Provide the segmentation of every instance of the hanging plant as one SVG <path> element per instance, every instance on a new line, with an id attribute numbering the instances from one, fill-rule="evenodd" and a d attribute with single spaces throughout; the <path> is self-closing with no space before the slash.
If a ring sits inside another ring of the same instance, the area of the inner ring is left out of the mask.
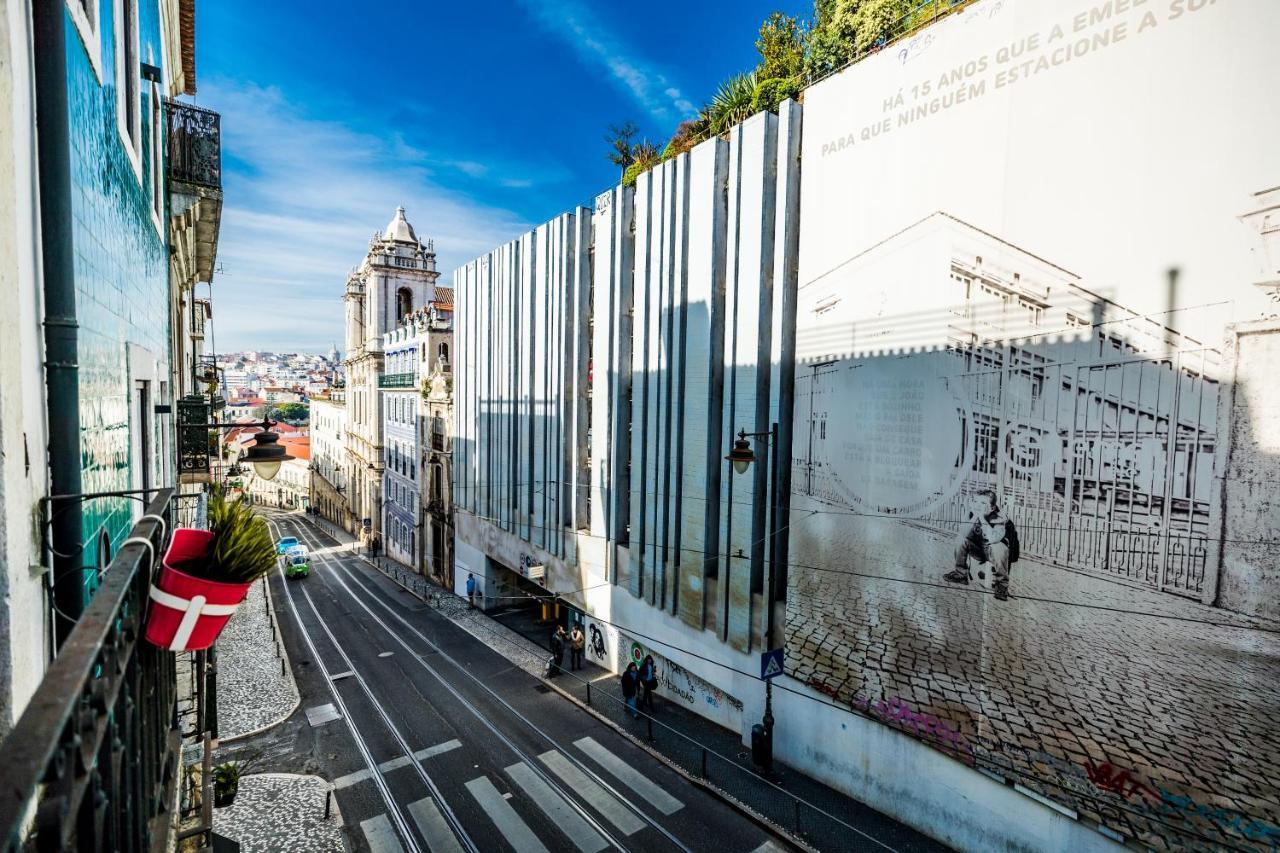
<path id="1" fill-rule="evenodd" d="M 211 775 L 214 793 L 214 808 L 220 808 L 232 806 L 238 792 L 238 783 L 243 772 L 242 766 L 236 761 L 220 763 L 212 769 Z"/>
<path id="2" fill-rule="evenodd" d="M 181 528 L 175 530 L 159 574 L 151 589 L 151 605 L 147 616 L 146 639 L 154 644 L 175 651 L 192 651 L 208 648 L 216 639 L 252 584 L 276 566 L 276 548 L 265 520 L 255 514 L 246 495 L 230 500 L 221 488 L 211 493 L 208 511 L 209 530 Z"/>

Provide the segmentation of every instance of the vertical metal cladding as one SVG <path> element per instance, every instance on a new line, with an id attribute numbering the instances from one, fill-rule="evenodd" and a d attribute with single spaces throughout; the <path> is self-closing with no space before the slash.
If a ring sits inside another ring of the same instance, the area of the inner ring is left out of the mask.
<path id="1" fill-rule="evenodd" d="M 734 128 L 730 135 L 727 251 L 724 426 L 723 447 L 730 447 L 737 431 L 768 432 L 768 416 L 776 157 L 777 116 L 763 112 Z M 767 496 L 769 466 L 764 464 L 766 441 L 753 441 L 759 462 L 742 475 L 726 474 L 722 481 L 722 550 L 725 555 L 718 586 L 721 637 L 743 652 L 752 648 L 753 595 L 763 592 L 766 501 L 755 496 Z"/>
<path id="2" fill-rule="evenodd" d="M 724 309 L 725 305 L 728 143 L 717 138 L 696 147 L 684 162 L 687 178 L 681 189 L 687 194 L 685 203 L 677 207 L 686 214 L 681 226 L 684 277 L 681 304 L 683 339 L 678 370 L 681 382 L 676 415 L 678 419 L 680 495 L 676 546 L 677 612 L 685 623 L 698 629 L 707 626 L 706 578 L 716 578 L 719 566 L 719 522 L 722 461 Z"/>
<path id="3" fill-rule="evenodd" d="M 579 565 L 698 629 L 710 628 L 741 652 L 759 648 L 767 621 L 769 471 L 765 455 L 783 451 L 780 469 L 790 466 L 789 440 L 755 444 L 762 462 L 735 479 L 723 459 L 738 429 L 764 433 L 790 411 L 778 398 L 786 347 L 794 341 L 794 325 L 776 316 L 794 303 L 799 106 L 785 106 L 781 147 L 778 117 L 768 112 L 641 175 L 634 188 L 616 187 L 597 196 L 594 210 L 560 216 L 458 271 L 463 309 L 479 314 L 463 320 L 467 356 L 458 390 L 460 416 L 475 419 L 457 433 L 468 438 L 462 465 L 473 492 L 462 505 L 535 547 L 569 559 L 575 530 L 603 543 L 604 565 Z M 779 172 L 783 177 L 785 222 L 778 217 Z"/>
<path id="4" fill-rule="evenodd" d="M 459 489 L 458 506 L 559 558 L 567 555 L 566 527 L 575 521 L 569 508 L 580 474 L 579 461 L 570 451 L 574 433 L 585 430 L 583 381 L 586 374 L 580 317 L 566 317 L 566 306 L 579 306 L 584 298 L 581 287 L 589 246 L 577 239 L 585 212 L 580 210 L 557 218 L 455 271 L 461 334 L 458 344 L 467 360 L 459 365 L 455 395 L 459 421 L 456 444 Z"/>

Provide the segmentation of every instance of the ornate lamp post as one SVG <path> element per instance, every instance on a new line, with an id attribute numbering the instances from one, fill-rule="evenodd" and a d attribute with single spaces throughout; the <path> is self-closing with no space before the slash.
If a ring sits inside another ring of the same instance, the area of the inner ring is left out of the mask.
<path id="1" fill-rule="evenodd" d="M 770 464 L 768 492 L 770 504 L 769 509 L 767 542 L 768 580 L 766 591 L 766 626 L 765 643 L 771 651 L 774 647 L 774 604 L 776 600 L 775 577 L 776 542 L 779 521 L 777 516 L 778 452 L 778 425 L 775 421 L 769 431 L 747 433 L 744 429 L 740 430 L 731 451 L 723 458 L 731 464 L 736 474 L 745 475 L 757 458 L 749 441 L 753 439 L 761 442 L 765 465 Z M 759 762 L 766 775 L 772 771 L 772 737 L 775 721 L 772 711 L 772 678 L 766 678 L 765 708 L 762 722 L 764 735 Z M 753 505 L 758 496 L 753 489 Z"/>

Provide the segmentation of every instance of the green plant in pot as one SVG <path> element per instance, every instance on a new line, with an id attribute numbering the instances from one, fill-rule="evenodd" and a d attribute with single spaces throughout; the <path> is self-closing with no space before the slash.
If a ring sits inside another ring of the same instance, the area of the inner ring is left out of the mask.
<path id="1" fill-rule="evenodd" d="M 230 499 L 222 489 L 211 492 L 208 510 L 209 530 L 181 528 L 175 530 L 158 576 L 151 590 L 151 604 L 147 616 L 146 637 L 149 642 L 172 651 L 192 651 L 209 648 L 254 583 L 276 567 L 276 548 L 266 520 L 256 515 L 246 496 Z"/>
<path id="2" fill-rule="evenodd" d="M 211 773 L 214 795 L 214 808 L 220 808 L 227 807 L 232 805 L 238 793 L 238 784 L 244 769 L 239 761 L 228 761 L 214 766 Z"/>

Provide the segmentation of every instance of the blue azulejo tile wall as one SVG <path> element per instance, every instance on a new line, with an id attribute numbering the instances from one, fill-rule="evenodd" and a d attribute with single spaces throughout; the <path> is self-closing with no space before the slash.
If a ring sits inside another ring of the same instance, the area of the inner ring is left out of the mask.
<path id="1" fill-rule="evenodd" d="M 166 401 L 169 352 L 168 250 L 161 85 L 143 77 L 141 64 L 162 67 L 160 13 L 155 0 L 89 0 L 90 16 L 67 15 L 68 94 L 71 143 L 73 240 L 79 331 L 81 454 L 84 493 L 124 490 L 142 485 L 141 465 L 151 465 L 151 484 L 172 483 L 172 465 L 137 458 L 138 432 L 147 428 L 152 456 L 163 446 L 153 404 Z M 96 587 L 98 563 L 113 553 L 128 532 L 139 503 L 126 499 L 97 499 L 84 504 L 84 554 L 86 599 Z M 135 394 L 135 382 L 149 381 L 146 407 Z M 134 49 L 120 49 L 132 37 Z"/>

